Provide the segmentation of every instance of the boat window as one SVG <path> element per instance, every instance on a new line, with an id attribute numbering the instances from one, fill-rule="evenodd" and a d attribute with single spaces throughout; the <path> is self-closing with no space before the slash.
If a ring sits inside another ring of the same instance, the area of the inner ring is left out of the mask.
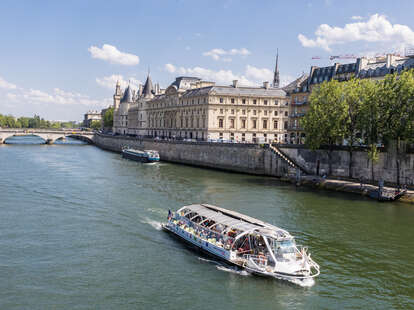
<path id="1" fill-rule="evenodd" d="M 275 253 L 283 255 L 284 254 L 294 253 L 296 252 L 296 248 L 294 240 L 284 240 L 282 241 L 277 241 L 276 244 L 276 249 Z"/>

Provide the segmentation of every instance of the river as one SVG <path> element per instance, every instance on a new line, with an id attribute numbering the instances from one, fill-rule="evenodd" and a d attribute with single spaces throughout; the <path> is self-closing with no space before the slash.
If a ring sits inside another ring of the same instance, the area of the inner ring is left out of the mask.
<path id="1" fill-rule="evenodd" d="M 230 173 L 168 163 L 144 164 L 122 159 L 121 155 L 68 139 L 64 144 L 38 145 L 36 138 L 19 137 L 8 140 L 11 144 L 0 146 L 0 309 L 274 309 L 414 309 L 414 207 L 408 204 L 394 203 L 380 203 L 357 196 L 324 191 L 315 191 L 282 183 L 272 178 Z M 280 226 L 296 236 L 297 243 L 308 246 L 313 259 L 321 266 L 321 273 L 313 287 L 306 288 L 237 271 L 205 257 L 187 248 L 160 229 L 160 223 L 166 220 L 168 209 L 174 210 L 183 205 L 204 202 L 241 212 Z"/>

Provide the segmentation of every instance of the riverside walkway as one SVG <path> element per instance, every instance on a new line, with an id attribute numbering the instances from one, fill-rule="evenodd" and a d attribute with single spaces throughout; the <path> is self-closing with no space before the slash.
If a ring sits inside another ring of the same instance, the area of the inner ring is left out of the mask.
<path id="1" fill-rule="evenodd" d="M 302 176 L 299 182 L 294 178 L 289 178 L 289 181 L 298 185 L 303 185 L 307 186 L 316 187 L 320 189 L 332 190 L 333 191 L 353 193 L 369 197 L 370 193 L 378 191 L 378 186 L 373 185 L 369 184 L 344 180 L 325 178 L 320 177 L 316 176 L 309 175 L 307 176 Z M 407 190 L 405 194 L 398 201 L 414 204 L 414 190 Z M 394 192 L 398 189 L 391 187 L 383 187 L 383 192 Z"/>

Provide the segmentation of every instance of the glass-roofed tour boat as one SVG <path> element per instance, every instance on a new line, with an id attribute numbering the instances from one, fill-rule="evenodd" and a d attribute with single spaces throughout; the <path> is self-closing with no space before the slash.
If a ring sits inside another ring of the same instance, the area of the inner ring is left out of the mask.
<path id="1" fill-rule="evenodd" d="M 307 248 L 296 245 L 294 238 L 285 230 L 243 214 L 208 204 L 195 204 L 182 207 L 174 213 L 169 211 L 167 223 L 163 224 L 163 229 L 207 253 L 213 256 L 244 269 L 251 273 L 286 280 L 304 286 L 310 286 L 314 284 L 314 278 L 320 274 L 319 265 L 311 259 L 307 252 Z"/>

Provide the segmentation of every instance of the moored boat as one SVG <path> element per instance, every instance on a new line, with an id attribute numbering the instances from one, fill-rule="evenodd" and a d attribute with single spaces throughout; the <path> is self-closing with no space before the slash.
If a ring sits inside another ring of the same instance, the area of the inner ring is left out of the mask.
<path id="1" fill-rule="evenodd" d="M 314 284 L 313 278 L 319 275 L 319 265 L 311 259 L 307 252 L 307 248 L 296 245 L 294 238 L 287 231 L 272 225 L 242 214 L 222 208 L 207 204 L 193 204 L 195 205 L 184 206 L 172 214 L 169 210 L 168 222 L 163 225 L 163 229 L 207 253 L 228 263 L 244 269 L 251 273 L 286 280 L 306 287 Z"/>
<path id="2" fill-rule="evenodd" d="M 146 163 L 153 162 L 157 162 L 161 159 L 157 151 L 151 150 L 145 150 L 143 151 L 135 149 L 129 148 L 123 148 L 122 151 L 122 156 L 125 158 L 129 159 Z"/>

